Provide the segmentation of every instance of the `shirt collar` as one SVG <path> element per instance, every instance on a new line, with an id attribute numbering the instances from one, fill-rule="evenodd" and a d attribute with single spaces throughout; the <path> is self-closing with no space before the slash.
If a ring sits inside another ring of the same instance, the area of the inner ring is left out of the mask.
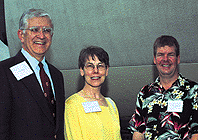
<path id="1" fill-rule="evenodd" d="M 21 51 L 22 55 L 23 54 L 30 64 L 33 70 L 36 70 L 39 63 L 39 61 L 35 58 L 30 55 L 27 51 L 22 48 Z M 44 68 L 47 64 L 45 60 L 45 56 L 42 61 L 41 61 L 44 66 Z"/>
<path id="2" fill-rule="evenodd" d="M 172 85 L 171 87 L 175 86 L 179 86 L 183 85 L 184 81 L 185 83 L 185 78 L 183 77 L 181 73 L 179 73 L 179 75 L 177 79 Z M 155 81 L 155 83 L 157 83 L 161 88 L 162 86 L 160 83 L 160 77 L 158 76 Z"/>

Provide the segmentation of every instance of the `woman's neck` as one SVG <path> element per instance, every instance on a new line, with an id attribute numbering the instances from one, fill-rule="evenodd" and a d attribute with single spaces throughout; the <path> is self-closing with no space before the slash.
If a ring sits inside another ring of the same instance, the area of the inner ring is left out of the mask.
<path id="1" fill-rule="evenodd" d="M 84 94 L 97 99 L 104 97 L 100 94 L 100 91 L 101 87 L 96 87 L 86 86 L 82 89 L 83 93 Z"/>

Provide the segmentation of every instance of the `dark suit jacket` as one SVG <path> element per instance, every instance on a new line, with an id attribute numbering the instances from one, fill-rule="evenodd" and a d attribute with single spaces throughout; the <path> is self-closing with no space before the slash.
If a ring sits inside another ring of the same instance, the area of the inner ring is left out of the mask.
<path id="1" fill-rule="evenodd" d="M 0 62 L 0 139 L 5 140 L 55 140 L 54 135 L 59 140 L 63 140 L 64 138 L 64 90 L 63 77 L 61 72 L 52 65 L 48 64 L 50 72 L 53 82 L 55 91 L 56 105 L 56 125 L 53 119 L 52 115 L 50 115 L 50 110 L 47 105 L 47 102 L 43 94 L 42 90 L 38 81 L 36 77 L 35 73 L 32 74 L 18 81 L 15 77 L 10 68 L 11 67 L 21 62 L 26 61 L 29 66 L 31 67 L 26 59 L 20 51 L 17 55 L 4 61 Z"/>

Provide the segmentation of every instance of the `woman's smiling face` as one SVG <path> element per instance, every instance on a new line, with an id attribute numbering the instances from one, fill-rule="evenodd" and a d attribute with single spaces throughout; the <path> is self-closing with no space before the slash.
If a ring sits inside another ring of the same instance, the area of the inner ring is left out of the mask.
<path id="1" fill-rule="evenodd" d="M 107 66 L 99 60 L 97 56 L 94 56 L 94 61 L 90 55 L 88 58 L 88 60 L 86 60 L 85 65 L 83 69 L 81 67 L 80 70 L 81 76 L 84 76 L 85 81 L 85 85 L 88 85 L 92 87 L 99 87 L 104 83 L 105 79 L 108 74 L 108 66 Z"/>

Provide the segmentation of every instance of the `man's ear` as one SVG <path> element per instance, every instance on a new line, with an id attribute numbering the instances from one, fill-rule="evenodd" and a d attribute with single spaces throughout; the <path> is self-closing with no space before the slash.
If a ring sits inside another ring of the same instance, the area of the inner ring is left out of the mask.
<path id="1" fill-rule="evenodd" d="M 178 55 L 177 58 L 177 64 L 180 64 L 180 55 Z"/>
<path id="2" fill-rule="evenodd" d="M 18 37 L 23 44 L 24 41 L 24 35 L 23 30 L 19 29 L 17 33 L 18 35 Z"/>
<path id="3" fill-rule="evenodd" d="M 153 60 L 154 64 L 156 64 L 156 58 L 157 57 L 153 56 L 154 59 Z"/>
<path id="4" fill-rule="evenodd" d="M 109 66 L 107 66 L 106 71 L 106 76 L 108 76 Z"/>
<path id="5" fill-rule="evenodd" d="M 81 67 L 80 69 L 80 72 L 81 76 L 84 76 L 84 71 Z"/>

